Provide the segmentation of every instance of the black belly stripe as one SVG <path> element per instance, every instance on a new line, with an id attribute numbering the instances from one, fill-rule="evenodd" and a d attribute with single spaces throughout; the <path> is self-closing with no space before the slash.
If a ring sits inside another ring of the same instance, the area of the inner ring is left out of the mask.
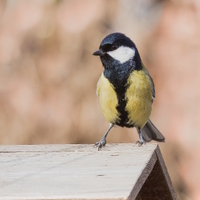
<path id="1" fill-rule="evenodd" d="M 122 88 L 115 88 L 115 90 L 117 94 L 118 102 L 118 106 L 116 108 L 119 113 L 120 113 L 120 121 L 116 123 L 118 125 L 124 127 L 124 126 L 129 127 L 133 127 L 133 125 L 128 125 L 128 113 L 125 109 L 127 102 L 127 100 L 125 98 L 125 94 L 128 87 L 127 83 L 126 86 Z"/>
<path id="2" fill-rule="evenodd" d="M 118 101 L 118 105 L 116 108 L 119 114 L 119 118 L 121 119 L 114 123 L 122 127 L 126 126 L 127 127 L 134 127 L 134 124 L 128 124 L 128 113 L 125 109 L 127 102 L 126 97 L 125 99 L 125 94 L 129 86 L 127 82 L 128 79 L 130 74 L 133 70 L 133 68 L 130 68 L 126 70 L 104 70 L 104 76 L 111 82 L 114 87 L 115 91 L 117 95 Z"/>

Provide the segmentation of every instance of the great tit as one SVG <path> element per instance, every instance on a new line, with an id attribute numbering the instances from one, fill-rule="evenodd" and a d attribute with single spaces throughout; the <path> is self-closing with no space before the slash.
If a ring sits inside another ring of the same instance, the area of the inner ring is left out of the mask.
<path id="1" fill-rule="evenodd" d="M 155 90 L 153 81 L 147 70 L 142 63 L 139 53 L 135 45 L 130 38 L 121 33 L 112 33 L 103 39 L 98 50 L 92 54 L 100 57 L 104 69 L 98 81 L 96 92 L 100 100 L 100 105 L 104 116 L 110 124 L 108 129 L 100 141 L 95 144 L 99 149 L 106 145 L 106 137 L 113 126 L 116 125 L 123 127 L 136 127 L 139 137 L 138 145 L 140 146 L 144 143 L 153 140 L 160 142 L 164 142 L 165 138 L 149 119 L 151 112 L 153 103 L 155 96 Z"/>

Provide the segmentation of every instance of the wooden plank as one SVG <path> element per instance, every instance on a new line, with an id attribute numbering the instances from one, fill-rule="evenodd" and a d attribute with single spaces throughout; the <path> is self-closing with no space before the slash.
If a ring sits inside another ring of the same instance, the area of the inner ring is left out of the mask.
<path id="1" fill-rule="evenodd" d="M 0 199 L 128 199 L 135 199 L 141 188 L 143 183 L 151 172 L 156 160 L 155 153 L 157 146 L 156 142 L 139 147 L 134 144 L 109 144 L 99 152 L 91 145 L 36 145 L 0 146 Z M 142 175 L 142 181 L 137 182 Z M 134 198 L 130 196 L 134 194 Z"/>
<path id="2" fill-rule="evenodd" d="M 176 200 L 177 198 L 176 194 L 174 190 L 168 173 L 166 167 L 162 158 L 161 151 L 160 153 L 159 147 L 157 147 L 154 153 L 153 157 L 155 157 L 152 159 L 156 161 L 148 177 L 142 185 L 141 189 L 136 197 L 132 199 L 141 200 Z M 141 179 L 141 177 L 145 176 L 146 172 L 144 171 L 148 170 L 145 168 L 139 179 Z"/>
<path id="3" fill-rule="evenodd" d="M 155 151 L 154 151 L 151 158 L 147 164 L 143 171 L 139 177 L 130 194 L 129 198 L 132 199 L 137 199 L 135 198 L 139 195 L 138 194 L 142 188 L 145 182 L 149 176 L 153 169 L 157 160 L 156 154 Z M 151 188 L 150 189 L 151 191 Z"/>
<path id="4" fill-rule="evenodd" d="M 165 164 L 160 150 L 158 146 L 157 147 L 155 152 L 157 157 L 157 158 L 159 162 L 158 163 L 160 164 L 160 168 L 162 169 L 163 174 L 165 178 L 165 180 L 169 189 L 170 193 L 172 199 L 177 199 L 177 196 L 173 187 L 172 182 L 171 180 Z"/>

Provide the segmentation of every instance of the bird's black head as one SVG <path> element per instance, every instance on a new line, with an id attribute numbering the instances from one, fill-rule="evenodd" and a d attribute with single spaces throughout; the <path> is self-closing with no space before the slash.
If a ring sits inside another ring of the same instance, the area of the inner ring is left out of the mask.
<path id="1" fill-rule="evenodd" d="M 112 68 L 120 65 L 120 66 L 128 62 L 133 64 L 135 63 L 131 61 L 138 60 L 141 66 L 141 63 L 139 55 L 139 54 L 135 45 L 131 40 L 131 39 L 121 33 L 112 33 L 104 38 L 100 45 L 99 50 L 95 51 L 92 55 L 99 56 L 105 69 Z M 136 62 L 135 65 L 137 64 Z"/>

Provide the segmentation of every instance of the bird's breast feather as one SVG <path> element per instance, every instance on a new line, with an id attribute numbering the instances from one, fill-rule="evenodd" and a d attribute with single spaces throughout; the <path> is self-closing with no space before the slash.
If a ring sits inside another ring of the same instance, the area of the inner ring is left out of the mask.
<path id="1" fill-rule="evenodd" d="M 130 75 L 128 79 L 128 87 L 126 91 L 125 97 L 127 102 L 126 107 L 126 111 L 128 112 L 128 116 L 129 122 L 127 123 L 132 123 L 141 128 L 145 125 L 150 116 L 152 107 L 152 85 L 151 80 L 148 74 L 144 73 L 146 72 L 142 70 L 138 71 L 133 71 Z"/>
<path id="2" fill-rule="evenodd" d="M 110 82 L 104 75 L 103 73 L 102 73 L 97 84 L 97 90 L 96 92 L 99 97 L 100 101 L 100 105 L 104 116 L 109 123 L 116 123 L 119 118 L 119 114 L 116 108 L 118 104 L 118 100 L 117 95 L 112 84 Z"/>

